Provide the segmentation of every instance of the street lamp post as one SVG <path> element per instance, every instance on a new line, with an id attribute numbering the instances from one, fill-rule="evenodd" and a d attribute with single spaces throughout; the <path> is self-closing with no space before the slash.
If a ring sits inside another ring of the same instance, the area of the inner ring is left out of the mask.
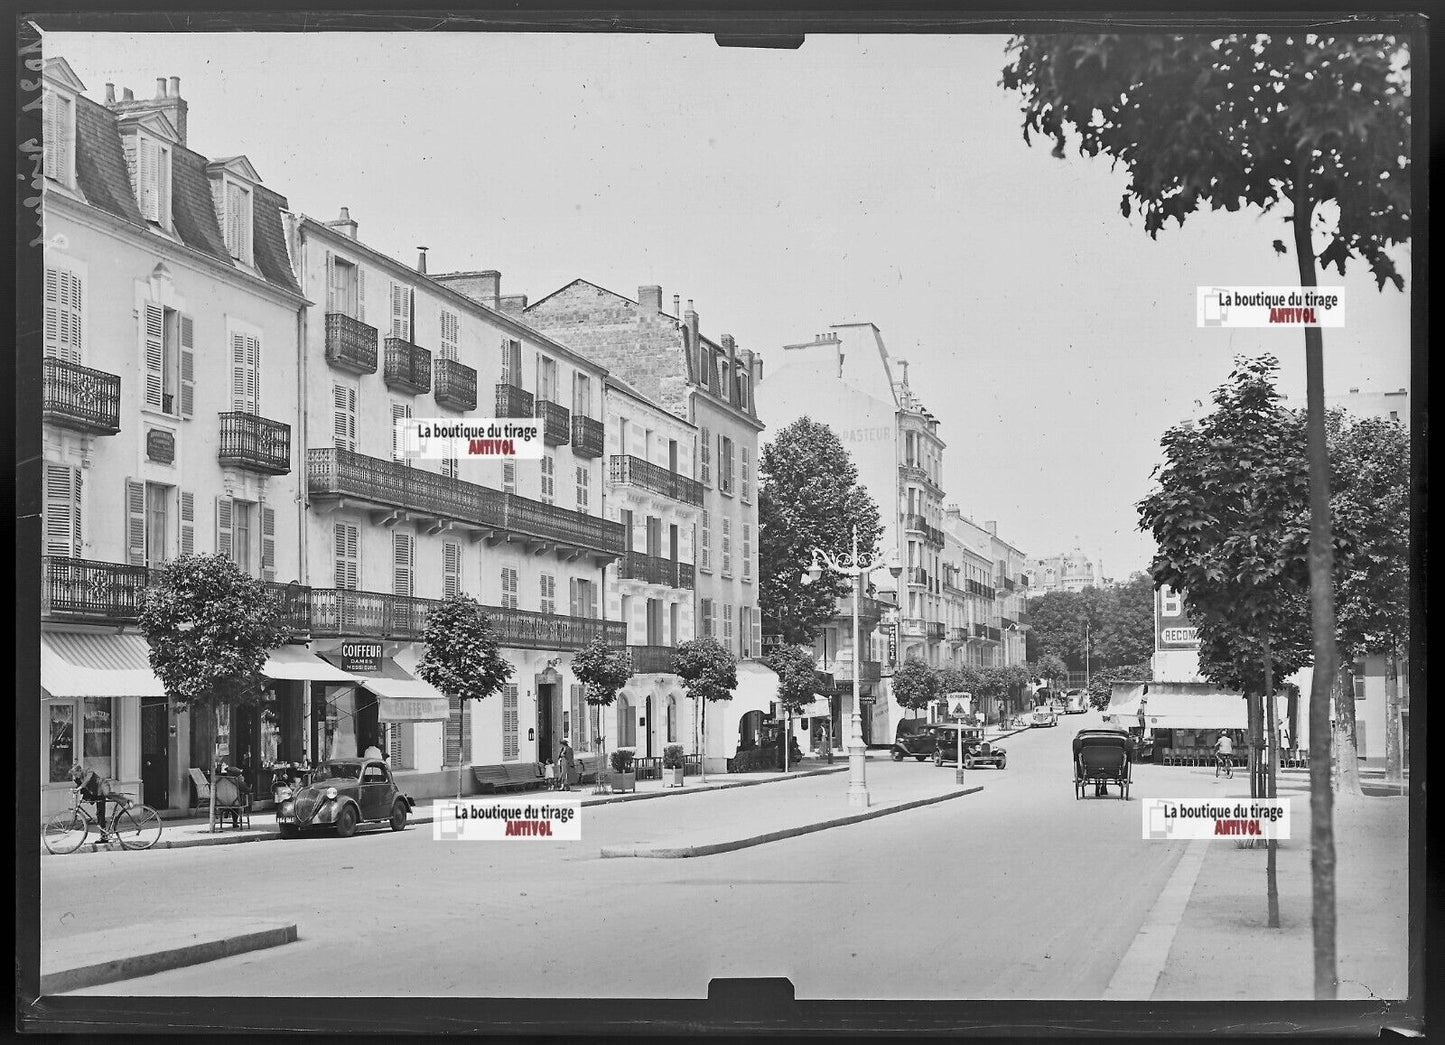
<path id="1" fill-rule="evenodd" d="M 804 584 L 819 580 L 825 570 L 851 578 L 853 582 L 853 606 L 852 615 L 853 637 L 853 697 L 848 745 L 849 765 L 848 805 L 864 809 L 871 803 L 866 783 L 866 751 L 861 730 L 860 697 L 861 656 L 859 612 L 863 577 L 882 564 L 885 557 L 878 554 L 861 556 L 858 549 L 858 531 L 855 523 L 852 529 L 852 552 L 835 555 L 813 548 L 811 564 L 802 577 Z M 895 555 L 890 557 L 889 570 L 895 580 L 901 576 L 902 569 Z"/>

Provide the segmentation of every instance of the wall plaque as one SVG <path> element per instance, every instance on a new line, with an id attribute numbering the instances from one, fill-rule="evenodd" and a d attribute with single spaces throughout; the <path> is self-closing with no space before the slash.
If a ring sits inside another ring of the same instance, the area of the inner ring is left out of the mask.
<path id="1" fill-rule="evenodd" d="M 167 464 L 173 463 L 175 455 L 175 437 L 172 432 L 160 429 L 148 429 L 146 436 L 146 456 L 151 460 Z"/>
<path id="2" fill-rule="evenodd" d="M 355 641 L 343 643 L 341 647 L 341 670 L 346 672 L 375 674 L 380 672 L 383 652 L 382 644 L 378 642 Z"/>

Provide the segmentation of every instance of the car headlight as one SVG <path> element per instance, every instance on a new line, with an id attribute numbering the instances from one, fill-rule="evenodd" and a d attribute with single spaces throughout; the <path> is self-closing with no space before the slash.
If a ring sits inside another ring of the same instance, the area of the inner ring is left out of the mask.
<path id="1" fill-rule="evenodd" d="M 336 787 L 329 787 L 326 792 L 326 798 L 329 800 L 333 800 L 337 798 L 338 794 Z"/>

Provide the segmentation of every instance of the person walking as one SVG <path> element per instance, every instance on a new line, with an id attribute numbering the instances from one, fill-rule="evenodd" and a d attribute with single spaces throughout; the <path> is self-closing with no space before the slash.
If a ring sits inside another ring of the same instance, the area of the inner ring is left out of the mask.
<path id="1" fill-rule="evenodd" d="M 573 752 L 567 740 L 564 736 L 560 741 L 556 762 L 557 790 L 570 791 L 571 778 L 574 766 Z"/>

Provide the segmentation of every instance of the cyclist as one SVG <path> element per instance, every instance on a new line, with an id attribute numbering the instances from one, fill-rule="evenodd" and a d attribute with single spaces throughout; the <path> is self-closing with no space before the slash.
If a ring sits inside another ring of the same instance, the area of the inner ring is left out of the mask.
<path id="1" fill-rule="evenodd" d="M 1232 775 L 1232 753 L 1233 747 L 1232 738 L 1226 733 L 1220 733 L 1214 745 L 1218 767 L 1224 769 L 1226 773 Z"/>
<path id="2" fill-rule="evenodd" d="M 70 776 L 83 800 L 94 804 L 102 841 L 109 841 L 113 835 L 106 817 L 107 800 L 120 804 L 123 800 L 109 791 L 109 782 L 79 762 L 72 767 Z"/>

